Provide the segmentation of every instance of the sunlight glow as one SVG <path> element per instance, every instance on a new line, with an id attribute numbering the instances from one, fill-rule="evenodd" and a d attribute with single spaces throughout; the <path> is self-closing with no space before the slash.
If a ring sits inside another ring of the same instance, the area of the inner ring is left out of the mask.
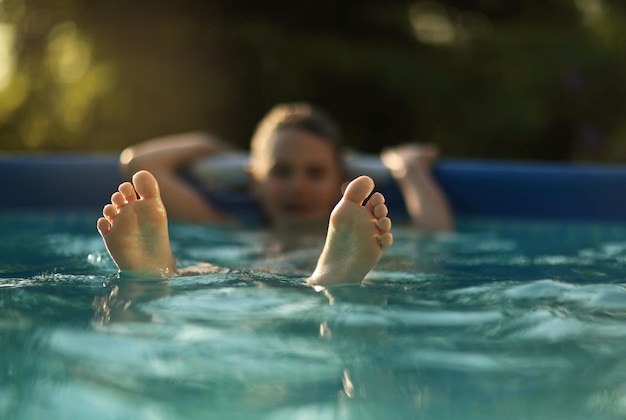
<path id="1" fill-rule="evenodd" d="M 47 68 L 52 75 L 56 85 L 55 110 L 56 118 L 67 132 L 74 133 L 74 137 L 66 137 L 65 141 L 66 145 L 73 141 L 81 141 L 80 133 L 88 127 L 90 118 L 97 100 L 110 91 L 114 78 L 112 67 L 105 63 L 98 63 L 93 61 L 92 47 L 89 39 L 82 34 L 76 24 L 72 22 L 64 22 L 55 26 L 48 35 L 48 45 L 46 59 Z"/>
<path id="2" fill-rule="evenodd" d="M 57 80 L 62 83 L 72 83 L 76 82 L 84 76 L 91 63 L 91 47 L 86 41 L 82 39 L 76 27 L 73 23 L 63 23 L 56 26 L 51 32 L 49 37 L 48 54 L 49 65 L 52 72 Z"/>
<path id="3" fill-rule="evenodd" d="M 581 13 L 586 24 L 592 24 L 596 22 L 604 16 L 606 12 L 606 6 L 604 0 L 574 0 L 574 3 Z"/>
<path id="4" fill-rule="evenodd" d="M 15 69 L 15 57 L 13 48 L 15 36 L 15 29 L 13 25 L 4 23 L 0 23 L 0 92 L 6 89 L 12 79 Z"/>
<path id="5" fill-rule="evenodd" d="M 412 6 L 409 11 L 409 16 L 415 35 L 420 42 L 436 45 L 446 45 L 454 42 L 456 38 L 456 34 L 455 27 L 446 9 L 438 3 L 430 1 L 420 1 Z"/>

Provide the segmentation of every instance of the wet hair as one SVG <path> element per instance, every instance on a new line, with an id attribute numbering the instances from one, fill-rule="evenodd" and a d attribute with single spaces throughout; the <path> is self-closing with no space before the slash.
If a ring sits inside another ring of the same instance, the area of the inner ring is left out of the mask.
<path id="1" fill-rule="evenodd" d="M 329 143 L 333 148 L 336 160 L 341 170 L 345 173 L 345 169 L 340 131 L 338 125 L 330 116 L 320 109 L 313 105 L 306 102 L 295 102 L 291 103 L 284 103 L 274 106 L 258 124 L 251 141 L 251 156 L 254 161 L 256 156 L 263 156 L 269 145 L 269 141 L 273 134 L 279 130 L 292 129 L 305 131 L 316 135 Z"/>

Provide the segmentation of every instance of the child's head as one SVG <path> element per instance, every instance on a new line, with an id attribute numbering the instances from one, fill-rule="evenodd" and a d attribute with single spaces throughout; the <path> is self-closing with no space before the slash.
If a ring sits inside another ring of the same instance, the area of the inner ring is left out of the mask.
<path id="1" fill-rule="evenodd" d="M 276 226 L 303 225 L 317 223 L 327 223 L 330 212 L 341 196 L 341 186 L 345 179 L 345 174 L 338 127 L 332 119 L 322 111 L 307 103 L 289 103 L 277 105 L 261 120 L 251 141 L 250 170 L 255 194 L 271 223 Z"/>

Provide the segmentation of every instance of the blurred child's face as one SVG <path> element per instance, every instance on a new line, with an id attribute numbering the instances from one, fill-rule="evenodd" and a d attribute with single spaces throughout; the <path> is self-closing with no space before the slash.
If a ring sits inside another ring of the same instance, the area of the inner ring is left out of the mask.
<path id="1" fill-rule="evenodd" d="M 252 163 L 251 172 L 254 184 L 254 193 L 264 210 L 272 225 L 276 227 L 303 227 L 327 224 L 330 213 L 341 196 L 341 186 L 344 179 L 332 144 L 316 134 L 301 130 L 291 128 L 276 131 L 269 140 L 268 146 L 263 156 L 255 156 Z"/>

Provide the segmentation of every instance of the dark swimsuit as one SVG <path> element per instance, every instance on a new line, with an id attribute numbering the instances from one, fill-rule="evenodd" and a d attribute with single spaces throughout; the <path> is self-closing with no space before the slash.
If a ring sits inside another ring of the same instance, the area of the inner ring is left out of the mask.
<path id="1" fill-rule="evenodd" d="M 189 171 L 185 169 L 180 169 L 179 174 L 191 185 L 209 202 L 217 209 L 243 224 L 244 226 L 257 227 L 265 225 L 262 211 L 260 206 L 257 201 L 252 198 L 247 191 L 234 191 L 222 189 L 209 189 L 204 186 L 202 182 Z"/>
<path id="2" fill-rule="evenodd" d="M 267 226 L 260 204 L 250 196 L 248 191 L 244 190 L 237 191 L 215 188 L 209 189 L 196 177 L 189 170 L 183 169 L 178 173 L 200 193 L 203 197 L 220 211 L 230 216 L 241 223 L 245 226 L 254 227 Z M 382 185 L 377 185 L 376 190 L 384 194 L 390 215 L 394 220 L 401 221 L 409 220 L 404 199 L 394 180 L 391 179 Z"/>

